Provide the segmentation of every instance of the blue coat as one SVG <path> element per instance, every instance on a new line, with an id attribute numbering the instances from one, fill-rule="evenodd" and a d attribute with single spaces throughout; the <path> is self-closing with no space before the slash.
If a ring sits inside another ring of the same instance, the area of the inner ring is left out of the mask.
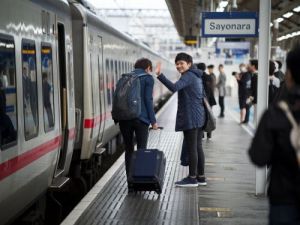
<path id="1" fill-rule="evenodd" d="M 143 74 L 146 74 L 145 70 L 141 69 L 135 69 L 134 72 L 138 75 L 143 75 L 138 79 L 140 79 L 141 91 L 141 113 L 139 117 L 140 120 L 148 125 L 156 123 L 155 112 L 154 113 L 153 100 L 153 93 L 154 81 L 153 77 L 149 74 L 145 75 Z"/>
<path id="2" fill-rule="evenodd" d="M 157 77 L 170 91 L 174 92 L 178 91 L 178 106 L 177 113 L 175 131 L 182 131 L 197 128 L 203 127 L 205 122 L 205 112 L 203 102 L 204 93 L 203 84 L 201 77 L 202 77 L 202 72 L 197 69 L 190 69 L 182 74 L 179 80 L 175 83 L 173 83 L 169 80 L 162 74 Z"/>

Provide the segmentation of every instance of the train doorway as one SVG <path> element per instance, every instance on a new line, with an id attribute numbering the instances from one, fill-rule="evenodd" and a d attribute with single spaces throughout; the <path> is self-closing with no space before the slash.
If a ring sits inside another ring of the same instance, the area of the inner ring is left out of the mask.
<path id="1" fill-rule="evenodd" d="M 60 109 L 61 119 L 60 123 L 61 123 L 62 134 L 61 143 L 61 148 L 59 153 L 59 157 L 57 167 L 55 173 L 55 177 L 57 177 L 61 174 L 63 173 L 66 160 L 67 151 L 68 143 L 69 130 L 68 129 L 68 113 L 67 90 L 67 80 L 66 63 L 66 59 L 65 36 L 65 29 L 64 24 L 60 23 L 57 23 L 58 46 L 58 57 L 59 71 L 60 93 L 59 92 L 61 106 Z"/>
<path id="2" fill-rule="evenodd" d="M 103 48 L 102 37 L 98 35 L 98 53 L 99 53 L 98 58 L 98 67 L 99 75 L 98 73 L 99 79 L 99 86 L 100 94 L 99 98 L 100 110 L 100 115 L 101 115 L 98 140 L 101 144 L 102 142 L 105 125 L 106 114 L 105 103 L 105 98 L 104 94 L 105 90 L 104 72 L 103 61 Z"/>

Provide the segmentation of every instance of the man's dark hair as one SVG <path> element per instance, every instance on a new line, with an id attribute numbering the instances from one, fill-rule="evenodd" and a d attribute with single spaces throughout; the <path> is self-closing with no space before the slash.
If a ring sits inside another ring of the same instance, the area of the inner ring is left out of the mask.
<path id="1" fill-rule="evenodd" d="M 205 63 L 198 63 L 197 66 L 198 69 L 204 71 L 206 70 L 206 66 Z"/>
<path id="2" fill-rule="evenodd" d="M 281 61 L 277 60 L 276 61 L 278 65 L 278 66 L 279 71 L 282 67 L 282 65 Z"/>
<path id="3" fill-rule="evenodd" d="M 215 66 L 211 64 L 210 66 L 209 64 L 207 68 L 209 69 L 213 69 L 214 67 Z"/>
<path id="4" fill-rule="evenodd" d="M 219 64 L 219 68 L 224 68 L 224 65 L 223 64 Z"/>
<path id="5" fill-rule="evenodd" d="M 141 69 L 145 70 L 150 66 L 151 71 L 152 69 L 152 63 L 149 59 L 145 58 L 142 58 L 138 59 L 135 63 L 134 68 L 137 69 Z"/>
<path id="6" fill-rule="evenodd" d="M 189 63 L 193 64 L 193 60 L 191 56 L 185 53 L 178 53 L 175 58 L 175 64 L 176 62 L 181 60 L 186 62 Z"/>
<path id="7" fill-rule="evenodd" d="M 272 74 L 273 76 L 276 68 L 275 64 L 271 59 L 269 62 L 269 73 L 270 77 Z"/>
<path id="8" fill-rule="evenodd" d="M 255 66 L 256 70 L 258 70 L 258 60 L 256 59 L 251 59 L 250 61 L 250 65 Z"/>
<path id="9" fill-rule="evenodd" d="M 300 58 L 300 43 L 293 47 L 291 51 L 288 52 L 286 60 L 286 65 L 290 72 L 293 79 L 296 84 L 300 84 L 300 68 L 299 64 Z"/>

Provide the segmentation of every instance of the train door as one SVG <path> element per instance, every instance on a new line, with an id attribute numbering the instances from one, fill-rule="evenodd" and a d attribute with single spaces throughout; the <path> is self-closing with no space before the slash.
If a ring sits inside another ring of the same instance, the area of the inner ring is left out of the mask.
<path id="1" fill-rule="evenodd" d="M 68 143 L 69 130 L 68 129 L 68 120 L 67 122 L 68 114 L 67 89 L 67 80 L 66 63 L 66 59 L 65 36 L 65 28 L 63 24 L 61 23 L 57 23 L 58 51 L 58 64 L 59 68 L 58 70 L 59 74 L 60 92 L 59 94 L 61 106 L 60 108 L 61 112 L 61 122 L 60 120 L 62 132 L 61 145 L 58 162 L 55 174 L 55 178 L 56 177 L 63 173 L 66 159 Z"/>
<path id="2" fill-rule="evenodd" d="M 102 142 L 102 140 L 104 131 L 106 115 L 105 104 L 105 86 L 104 75 L 103 56 L 103 48 L 102 37 L 100 36 L 99 35 L 97 39 L 98 43 L 98 55 L 97 59 L 98 63 L 98 67 L 99 85 L 99 92 L 100 99 L 99 97 L 100 113 L 101 117 L 100 119 L 100 123 L 98 140 L 101 144 Z"/>

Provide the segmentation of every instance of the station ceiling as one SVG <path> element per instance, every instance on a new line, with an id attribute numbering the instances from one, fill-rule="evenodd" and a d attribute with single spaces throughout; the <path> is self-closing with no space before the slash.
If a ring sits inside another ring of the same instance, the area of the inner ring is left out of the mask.
<path id="1" fill-rule="evenodd" d="M 179 35 L 183 38 L 186 36 L 199 36 L 200 32 L 201 24 L 201 12 L 215 10 L 219 3 L 219 0 L 165 0 L 169 9 L 172 18 Z M 273 21 L 280 17 L 283 18 L 283 15 L 288 12 L 293 12 L 292 16 L 288 18 L 284 18 L 284 20 L 279 23 L 279 27 L 276 34 L 277 38 L 300 30 L 300 12 L 293 11 L 294 8 L 300 5 L 300 0 L 272 0 L 272 4 L 271 19 Z M 259 0 L 237 0 L 237 5 L 238 7 L 236 11 L 259 11 Z M 228 0 L 229 4 L 225 9 L 225 11 L 230 11 L 232 0 Z M 275 29 L 273 25 L 272 30 Z"/>

